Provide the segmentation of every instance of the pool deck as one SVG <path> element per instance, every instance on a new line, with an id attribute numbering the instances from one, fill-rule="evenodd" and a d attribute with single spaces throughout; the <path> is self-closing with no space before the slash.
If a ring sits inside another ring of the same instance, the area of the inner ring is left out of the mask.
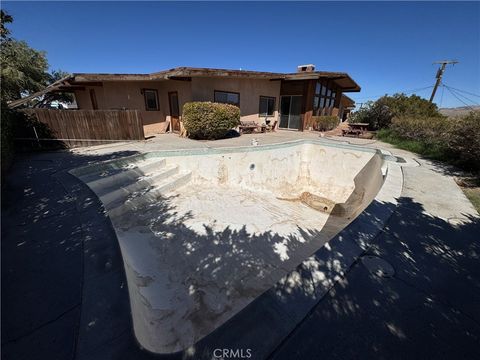
<path id="1" fill-rule="evenodd" d="M 281 342 L 267 348 L 270 339 L 280 329 L 257 323 L 255 317 L 240 325 L 235 333 L 227 334 L 233 344 L 258 342 L 251 349 L 252 359 L 377 358 L 480 358 L 480 324 L 480 217 L 456 184 L 449 168 L 380 142 L 352 138 L 330 137 L 327 141 L 349 143 L 388 150 L 406 160 L 402 167 L 404 186 L 396 208 L 381 232 L 349 270 Z M 243 146 L 249 146 L 253 137 L 262 145 L 307 138 L 318 139 L 318 133 L 279 132 L 270 134 L 246 135 L 236 138 L 210 142 L 198 142 L 168 134 L 140 143 L 124 143 L 18 157 L 11 170 L 2 191 L 2 352 L 4 359 L 147 359 L 153 355 L 140 349 L 132 333 L 128 296 L 119 249 L 109 219 L 104 216 L 99 202 L 85 186 L 67 174 L 65 170 L 102 160 L 156 150 Z M 213 355 L 196 353 L 192 348 L 193 359 Z M 267 302 L 263 312 L 272 313 Z M 260 338 L 256 328 L 264 330 Z"/>

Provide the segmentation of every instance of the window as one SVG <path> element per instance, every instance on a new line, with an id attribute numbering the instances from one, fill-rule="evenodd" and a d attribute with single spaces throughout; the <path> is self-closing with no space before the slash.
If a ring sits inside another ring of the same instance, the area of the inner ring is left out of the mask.
<path id="1" fill-rule="evenodd" d="M 159 110 L 158 101 L 158 95 L 157 90 L 153 89 L 143 89 L 143 92 L 145 100 L 145 106 L 147 111 L 157 111 Z"/>
<path id="2" fill-rule="evenodd" d="M 275 107 L 275 97 L 260 96 L 259 105 L 259 116 L 263 117 L 268 116 L 272 116 L 274 115 Z"/>
<path id="3" fill-rule="evenodd" d="M 214 94 L 214 102 L 230 104 L 238 106 L 240 105 L 240 94 L 238 93 L 233 92 L 217 91 L 215 89 Z"/>
<path id="4" fill-rule="evenodd" d="M 335 102 L 336 95 L 336 91 L 332 89 L 328 82 L 324 83 L 320 81 L 317 81 L 315 88 L 313 103 L 313 110 L 315 116 L 330 114 L 333 106 L 334 106 Z"/>

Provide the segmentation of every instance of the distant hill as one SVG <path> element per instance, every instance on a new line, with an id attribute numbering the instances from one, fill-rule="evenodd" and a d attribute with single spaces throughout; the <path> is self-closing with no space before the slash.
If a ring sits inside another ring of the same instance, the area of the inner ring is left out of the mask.
<path id="1" fill-rule="evenodd" d="M 443 108 L 439 109 L 440 113 L 447 116 L 460 116 L 468 114 L 471 110 L 475 110 L 480 111 L 480 106 L 473 106 L 469 107 L 465 106 L 464 107 L 448 108 Z"/>

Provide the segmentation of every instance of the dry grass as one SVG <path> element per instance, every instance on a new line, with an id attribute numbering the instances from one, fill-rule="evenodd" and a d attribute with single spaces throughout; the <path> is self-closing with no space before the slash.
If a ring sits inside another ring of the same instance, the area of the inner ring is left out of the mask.
<path id="1" fill-rule="evenodd" d="M 457 184 L 458 184 L 466 196 L 470 201 L 480 215 L 480 176 L 471 176 L 469 177 L 465 177 L 456 179 Z"/>

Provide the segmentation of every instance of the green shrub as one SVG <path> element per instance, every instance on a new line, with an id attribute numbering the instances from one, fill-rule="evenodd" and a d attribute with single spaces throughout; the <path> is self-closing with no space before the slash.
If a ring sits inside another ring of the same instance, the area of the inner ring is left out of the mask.
<path id="1" fill-rule="evenodd" d="M 388 106 L 377 101 L 375 102 L 370 101 L 365 104 L 365 106 L 356 111 L 351 115 L 349 119 L 349 123 L 368 123 L 370 129 L 375 130 L 385 128 L 389 126 L 394 115 Z"/>
<path id="2" fill-rule="evenodd" d="M 448 152 L 446 148 L 443 144 L 439 143 L 433 144 L 435 145 L 425 143 L 421 140 L 415 139 L 408 139 L 401 136 L 395 132 L 390 129 L 384 128 L 386 129 L 381 129 L 376 133 L 376 137 L 381 140 L 388 143 L 395 145 L 396 147 L 422 155 L 432 159 L 447 161 L 449 160 Z"/>
<path id="3" fill-rule="evenodd" d="M 467 168 L 480 170 L 480 111 L 471 111 L 467 116 L 459 117 L 449 118 L 450 124 L 449 131 L 442 139 L 457 160 L 458 164 Z"/>
<path id="4" fill-rule="evenodd" d="M 187 131 L 188 136 L 195 139 L 207 139 L 209 140 L 222 138 L 226 135 L 228 131 L 240 124 L 240 109 L 236 106 L 227 104 L 207 102 L 192 102 L 184 104 L 182 118 L 184 127 Z"/>
<path id="5" fill-rule="evenodd" d="M 336 116 L 313 116 L 312 119 L 314 125 L 314 129 L 320 131 L 328 131 L 333 129 L 338 126 L 338 125 L 340 121 L 338 117 Z"/>
<path id="6" fill-rule="evenodd" d="M 391 122 L 394 117 L 421 117 L 425 118 L 438 117 L 442 117 L 436 105 L 416 95 L 407 96 L 404 94 L 396 94 L 392 96 L 386 95 L 373 102 L 373 101 L 368 102 L 360 109 L 352 114 L 349 121 L 353 123 L 368 123 L 370 128 L 374 130 L 385 128 L 390 126 Z"/>
<path id="7" fill-rule="evenodd" d="M 427 157 L 448 162 L 467 170 L 480 170 L 480 111 L 472 111 L 468 115 L 461 117 L 453 117 L 449 118 L 441 117 L 399 117 L 393 119 L 390 128 L 381 130 L 377 132 L 377 137 L 382 140 L 404 149 L 418 153 Z"/>
<path id="8" fill-rule="evenodd" d="M 442 117 L 397 117 L 392 120 L 390 127 L 391 130 L 405 139 L 416 140 L 420 140 L 427 144 L 436 145 L 434 144 L 443 143 L 445 137 L 449 130 L 451 123 L 449 119 Z"/>

